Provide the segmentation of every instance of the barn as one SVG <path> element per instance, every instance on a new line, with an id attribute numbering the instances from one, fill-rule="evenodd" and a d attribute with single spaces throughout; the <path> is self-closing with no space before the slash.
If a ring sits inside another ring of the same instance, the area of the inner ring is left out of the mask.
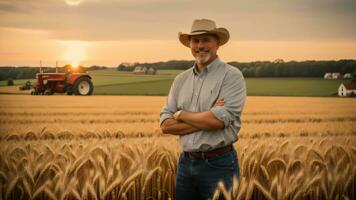
<path id="1" fill-rule="evenodd" d="M 340 87 L 339 85 L 338 94 L 340 96 L 348 96 L 352 95 L 352 92 L 355 96 L 356 94 L 356 83 L 341 83 Z"/>
<path id="2" fill-rule="evenodd" d="M 157 70 L 155 68 L 151 67 L 150 68 L 142 66 L 139 66 L 135 67 L 135 68 L 133 72 L 135 74 L 148 74 L 155 75 Z"/>

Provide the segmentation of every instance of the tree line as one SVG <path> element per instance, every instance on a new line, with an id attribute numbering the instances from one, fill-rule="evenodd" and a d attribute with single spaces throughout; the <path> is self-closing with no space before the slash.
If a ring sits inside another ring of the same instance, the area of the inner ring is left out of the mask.
<path id="1" fill-rule="evenodd" d="M 338 72 L 342 74 L 356 72 L 356 60 L 352 60 L 324 61 L 293 61 L 285 62 L 280 59 L 273 62 L 267 61 L 245 62 L 230 62 L 228 63 L 240 69 L 245 77 L 323 77 L 325 73 L 331 73 Z M 122 63 L 117 66 L 117 70 L 122 71 L 133 71 L 136 66 L 151 67 L 155 68 L 157 70 L 170 70 L 174 69 L 179 70 L 184 70 L 193 66 L 194 62 L 193 60 L 172 60 L 164 62 L 144 63 Z M 0 80 L 17 79 L 31 79 L 35 78 L 35 74 L 40 72 L 40 67 L 0 67 Z M 108 68 L 109 67 L 93 65 L 95 66 L 87 67 L 80 66 L 75 69 L 71 71 L 80 72 L 89 71 Z M 43 71 L 51 73 L 55 72 L 56 68 L 42 67 Z M 71 70 L 70 64 L 59 68 L 59 72 Z"/>
<path id="2" fill-rule="evenodd" d="M 280 59 L 273 62 L 267 61 L 245 62 L 229 62 L 229 64 L 239 68 L 245 77 L 323 77 L 325 73 L 333 73 L 337 72 L 342 74 L 349 73 L 356 71 L 356 60 L 349 60 L 327 61 L 301 61 L 299 62 L 295 61 L 285 62 Z M 117 70 L 122 71 L 133 71 L 136 66 L 154 67 L 158 70 L 173 69 L 177 69 L 184 70 L 189 68 L 193 66 L 194 61 L 186 61 L 173 60 L 165 62 L 145 63 L 137 63 L 129 65 L 127 63 L 121 64 L 117 67 Z"/>
<path id="3" fill-rule="evenodd" d="M 356 71 L 356 60 L 341 60 L 337 61 L 306 61 L 298 62 L 294 61 L 286 62 L 255 62 L 245 63 L 233 62 L 228 63 L 239 68 L 245 77 L 323 77 L 327 73 L 339 73 L 343 74 L 348 73 L 352 73 Z"/>
<path id="4" fill-rule="evenodd" d="M 40 71 L 40 67 L 31 67 L 27 66 L 21 67 L 14 67 L 10 66 L 6 67 L 7 66 L 3 67 L 0 67 L 0 81 L 2 80 L 6 80 L 13 79 L 11 80 L 20 79 L 34 79 L 37 73 L 41 72 Z M 70 71 L 75 72 L 81 72 L 97 70 L 103 69 L 107 69 L 107 67 L 94 65 L 90 67 L 86 67 L 80 66 L 74 69 L 71 65 L 66 65 L 62 67 L 58 67 L 58 72 L 66 72 Z M 42 72 L 49 73 L 54 73 L 56 72 L 56 68 L 50 67 L 42 67 Z"/>

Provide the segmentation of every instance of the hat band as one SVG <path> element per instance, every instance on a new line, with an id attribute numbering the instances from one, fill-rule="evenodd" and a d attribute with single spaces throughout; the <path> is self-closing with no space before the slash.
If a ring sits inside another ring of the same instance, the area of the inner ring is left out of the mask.
<path id="1" fill-rule="evenodd" d="M 210 32 L 207 30 L 194 30 L 196 31 L 192 31 L 191 33 L 200 32 Z"/>

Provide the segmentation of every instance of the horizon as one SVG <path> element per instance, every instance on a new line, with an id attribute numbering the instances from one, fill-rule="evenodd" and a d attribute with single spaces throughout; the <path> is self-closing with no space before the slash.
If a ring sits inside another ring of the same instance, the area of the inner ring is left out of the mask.
<path id="1" fill-rule="evenodd" d="M 181 60 L 173 59 L 171 60 L 164 61 L 148 62 L 123 62 L 119 63 L 115 66 L 109 66 L 97 64 L 95 64 L 88 66 L 83 65 L 79 65 L 76 67 L 81 66 L 87 68 L 95 66 L 100 67 L 112 68 L 116 68 L 122 63 L 131 63 L 129 64 L 137 63 L 138 65 L 141 64 L 150 64 L 162 62 L 179 61 L 195 61 L 193 60 Z M 303 60 L 299 61 L 293 60 L 288 60 L 290 61 L 283 60 L 283 63 L 294 62 L 329 62 L 333 61 L 336 62 L 340 61 L 349 60 L 356 61 L 356 59 L 340 59 L 336 60 Z M 0 67 L 37 67 L 52 68 L 56 68 L 56 66 L 46 65 L 41 65 L 43 66 L 37 65 L 0 65 Z M 241 61 L 228 61 L 227 63 L 235 62 L 242 63 L 246 63 L 265 62 L 269 62 L 273 63 L 276 59 L 274 60 L 259 60 L 243 62 Z M 72 65 L 69 63 L 65 63 L 57 66 L 60 68 L 61 68 L 65 66 L 66 65 Z"/>
<path id="2" fill-rule="evenodd" d="M 188 1 L 138 0 L 133 1 L 123 0 L 108 0 L 104 2 L 96 0 L 44 0 L 30 1 L 16 0 L 10 1 L 0 0 L 0 66 L 37 66 L 42 59 L 43 65 L 54 66 L 55 62 L 76 65 L 90 66 L 94 65 L 107 66 L 116 66 L 123 62 L 137 62 L 141 63 L 164 62 L 171 60 L 193 60 L 190 50 L 182 45 L 178 39 L 178 32 L 189 32 L 192 20 L 202 18 L 213 19 L 219 27 L 226 27 L 230 33 L 230 41 L 219 49 L 218 55 L 226 62 L 236 61 L 240 62 L 273 61 L 281 58 L 286 61 L 331 60 L 356 59 L 356 28 L 351 20 L 356 18 L 356 2 L 352 0 L 317 0 L 313 1 L 303 0 L 286 2 L 282 0 L 267 1 L 253 0 L 248 3 L 241 0 L 207 1 L 200 0 L 192 2 Z M 203 4 L 205 9 L 199 9 Z"/>

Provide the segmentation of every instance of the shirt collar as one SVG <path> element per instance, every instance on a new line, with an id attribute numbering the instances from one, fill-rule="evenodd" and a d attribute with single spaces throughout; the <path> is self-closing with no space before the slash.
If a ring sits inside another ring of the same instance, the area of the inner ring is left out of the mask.
<path id="1" fill-rule="evenodd" d="M 218 66 L 221 61 L 220 60 L 218 56 L 209 64 L 209 65 L 204 68 L 204 71 L 211 71 Z M 193 71 L 194 75 L 199 75 L 199 72 L 198 72 L 196 63 L 194 63 L 193 67 Z"/>

